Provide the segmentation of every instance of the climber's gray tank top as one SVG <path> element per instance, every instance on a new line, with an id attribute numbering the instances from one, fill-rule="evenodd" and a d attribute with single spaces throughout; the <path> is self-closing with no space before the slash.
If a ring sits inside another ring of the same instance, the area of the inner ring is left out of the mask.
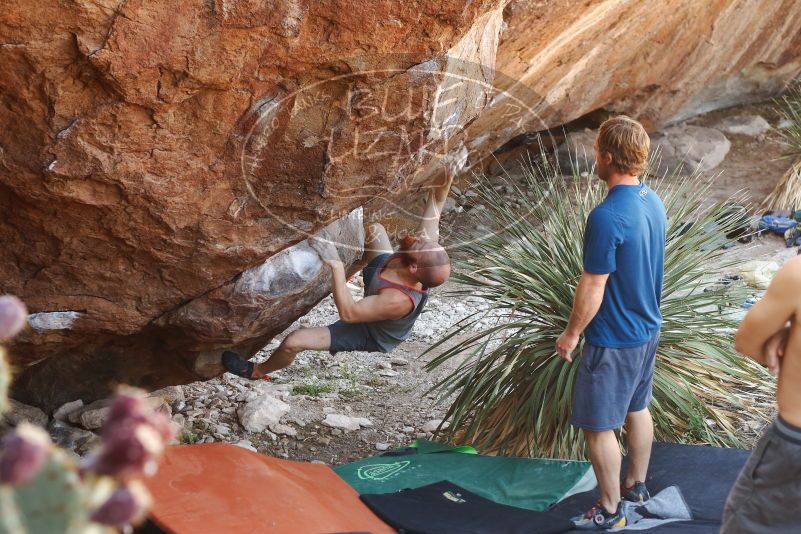
<path id="1" fill-rule="evenodd" d="M 371 335 L 382 350 L 388 352 L 408 338 L 411 333 L 414 323 L 422 311 L 428 298 L 428 290 L 419 290 L 387 280 L 381 276 L 381 272 L 388 262 L 394 258 L 396 254 L 386 254 L 382 261 L 375 266 L 375 270 L 367 282 L 365 296 L 375 295 L 385 288 L 391 288 L 402 292 L 407 295 L 414 305 L 414 309 L 409 314 L 402 318 L 394 320 L 385 320 L 365 323 Z"/>

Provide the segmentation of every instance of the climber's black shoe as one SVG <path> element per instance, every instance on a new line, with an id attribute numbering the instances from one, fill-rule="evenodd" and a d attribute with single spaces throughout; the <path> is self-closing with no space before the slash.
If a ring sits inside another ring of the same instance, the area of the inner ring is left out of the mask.
<path id="1" fill-rule="evenodd" d="M 622 508 L 622 500 L 618 505 L 614 513 L 607 512 L 603 506 L 599 503 L 594 506 L 577 520 L 573 520 L 577 530 L 608 530 L 621 528 L 627 525 L 627 520 Z"/>
<path id="2" fill-rule="evenodd" d="M 252 379 L 254 367 L 254 363 L 242 359 L 237 353 L 230 351 L 225 351 L 222 356 L 222 362 L 225 370 L 237 376 L 248 379 Z"/>
<path id="3" fill-rule="evenodd" d="M 625 487 L 623 482 L 621 482 L 621 496 L 623 500 L 641 504 L 646 502 L 650 499 L 650 495 L 646 485 L 642 482 L 637 481 L 630 487 Z"/>

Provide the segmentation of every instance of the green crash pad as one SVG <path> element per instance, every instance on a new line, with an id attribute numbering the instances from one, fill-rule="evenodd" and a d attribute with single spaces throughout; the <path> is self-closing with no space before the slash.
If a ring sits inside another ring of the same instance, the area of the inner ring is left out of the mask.
<path id="1" fill-rule="evenodd" d="M 488 456 L 475 454 L 471 448 L 455 448 L 419 441 L 408 448 L 391 451 L 390 455 L 371 457 L 337 467 L 333 470 L 360 494 L 373 494 L 388 493 L 409 488 L 413 489 L 445 480 L 499 503 L 541 512 L 569 495 L 594 488 L 596 482 L 589 462 Z"/>

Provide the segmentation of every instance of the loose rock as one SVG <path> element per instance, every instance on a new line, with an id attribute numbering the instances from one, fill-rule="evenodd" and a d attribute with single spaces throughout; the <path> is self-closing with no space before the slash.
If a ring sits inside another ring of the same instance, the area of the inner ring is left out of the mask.
<path id="1" fill-rule="evenodd" d="M 659 149 L 661 154 L 660 166 L 657 172 L 672 172 L 676 169 L 681 169 L 682 174 L 689 175 L 697 169 L 705 172 L 715 168 L 723 161 L 731 146 L 730 142 L 718 129 L 687 125 L 680 125 L 668 128 L 652 136 L 652 150 Z"/>
<path id="2" fill-rule="evenodd" d="M 80 418 L 80 423 L 82 427 L 89 430 L 93 430 L 101 428 L 108 419 L 110 408 L 108 407 L 101 408 L 82 411 Z"/>
<path id="3" fill-rule="evenodd" d="M 448 422 L 443 423 L 443 421 L 439 419 L 434 419 L 425 423 L 421 429 L 423 432 L 432 433 L 439 429 L 441 424 L 441 429 L 444 430 L 450 426 Z"/>
<path id="4" fill-rule="evenodd" d="M 758 115 L 740 115 L 725 118 L 715 126 L 722 131 L 729 134 L 750 136 L 756 137 L 769 131 L 771 127 L 767 120 Z"/>
<path id="5" fill-rule="evenodd" d="M 237 442 L 233 445 L 244 448 L 253 452 L 257 452 L 257 449 L 253 446 L 249 440 L 241 440 Z"/>
<path id="6" fill-rule="evenodd" d="M 48 427 L 49 433 L 54 443 L 58 446 L 72 450 L 80 455 L 84 455 L 100 443 L 100 439 L 96 434 L 90 431 L 80 428 L 74 427 L 62 421 L 54 420 Z"/>
<path id="7" fill-rule="evenodd" d="M 67 421 L 70 414 L 82 408 L 85 405 L 81 399 L 75 400 L 64 404 L 56 410 L 55 410 L 53 414 L 53 418 L 60 421 Z"/>
<path id="8" fill-rule="evenodd" d="M 168 404 L 172 406 L 176 405 L 179 401 L 181 402 L 185 401 L 185 396 L 182 387 L 178 386 L 169 386 L 152 392 L 148 396 L 151 398 L 161 398 Z"/>
<path id="9" fill-rule="evenodd" d="M 289 425 L 278 423 L 280 424 L 271 425 L 270 428 L 271 431 L 279 435 L 290 436 L 297 436 L 297 430 Z"/>
<path id="10" fill-rule="evenodd" d="M 9 403 L 9 410 L 5 412 L 4 417 L 7 423 L 15 426 L 24 421 L 40 426 L 44 426 L 48 424 L 49 417 L 39 408 L 22 403 L 13 399 L 8 399 Z"/>
<path id="11" fill-rule="evenodd" d="M 243 427 L 247 430 L 253 432 L 261 432 L 267 429 L 269 426 L 278 424 L 281 417 L 290 410 L 290 406 L 282 401 L 273 397 L 265 395 L 261 395 L 249 401 L 237 411 L 238 417 Z"/>
<path id="12" fill-rule="evenodd" d="M 373 425 L 367 418 L 352 417 L 342 414 L 331 413 L 326 415 L 326 417 L 322 422 L 322 424 L 331 428 L 347 431 L 353 431 L 358 430 L 362 427 L 368 427 Z"/>

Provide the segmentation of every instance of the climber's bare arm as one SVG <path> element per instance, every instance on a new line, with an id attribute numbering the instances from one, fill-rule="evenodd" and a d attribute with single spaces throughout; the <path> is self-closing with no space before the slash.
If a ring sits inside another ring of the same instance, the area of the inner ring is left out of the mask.
<path id="1" fill-rule="evenodd" d="M 735 350 L 765 365 L 771 365 L 765 348 L 771 346 L 767 343 L 784 332 L 788 322 L 792 320 L 797 312 L 798 304 L 801 297 L 801 255 L 788 261 L 776 274 L 764 296 L 757 303 L 752 306 L 741 323 L 735 337 Z"/>
<path id="2" fill-rule="evenodd" d="M 453 180 L 453 174 L 447 169 L 445 175 L 441 177 L 439 183 L 429 189 L 427 201 L 420 225 L 419 232 L 422 237 L 435 242 L 439 242 L 439 226 L 441 214 Z"/>
<path id="3" fill-rule="evenodd" d="M 382 291 L 377 295 L 368 296 L 358 301 L 354 299 L 347 286 L 347 279 L 344 266 L 335 247 L 330 242 L 315 238 L 310 238 L 310 244 L 318 253 L 324 263 L 330 267 L 332 274 L 332 292 L 337 309 L 342 320 L 347 323 L 368 322 L 397 319 L 402 318 L 413 310 L 414 305 L 406 294 L 400 291 Z"/>
<path id="4" fill-rule="evenodd" d="M 462 149 L 443 158 L 444 174 L 438 178 L 438 182 L 429 190 L 426 207 L 424 211 L 419 231 L 421 237 L 439 243 L 439 226 L 441 214 L 452 184 L 454 176 L 465 168 L 467 164 L 468 151 L 462 147 Z"/>

